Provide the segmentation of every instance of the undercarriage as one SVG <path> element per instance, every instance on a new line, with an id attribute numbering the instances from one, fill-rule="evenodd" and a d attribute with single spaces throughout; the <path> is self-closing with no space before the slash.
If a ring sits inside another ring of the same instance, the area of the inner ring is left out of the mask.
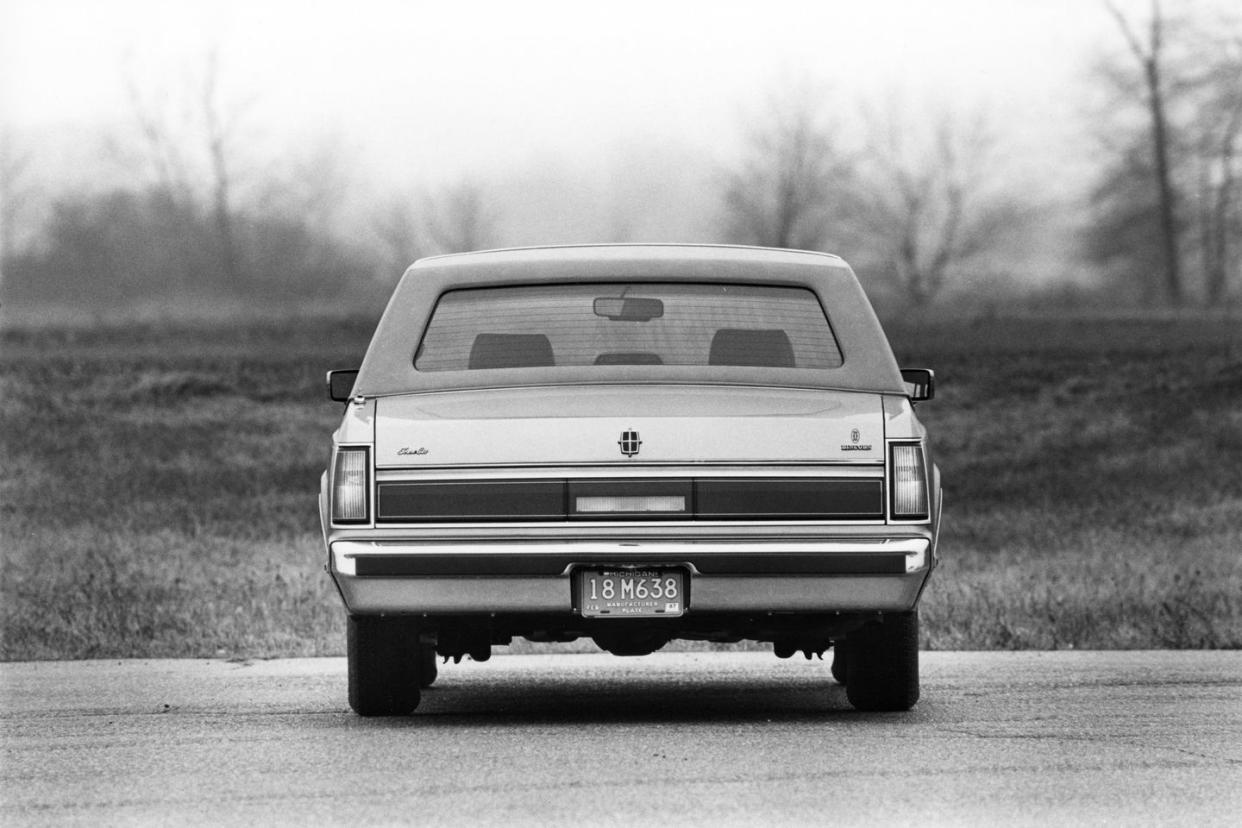
<path id="1" fill-rule="evenodd" d="M 386 616 L 394 626 L 405 630 L 425 645 L 434 645 L 439 655 L 456 661 L 467 655 L 478 661 L 487 660 L 491 647 L 510 645 L 515 637 L 543 643 L 568 643 L 583 639 L 593 640 L 601 649 L 617 655 L 646 655 L 677 639 L 729 644 L 745 641 L 771 643 L 776 653 L 784 658 L 797 652 L 822 653 L 853 630 L 883 615 L 879 613 L 753 614 L 695 613 L 676 618 L 655 620 L 582 618 L 571 614 L 522 614 L 438 616 Z"/>

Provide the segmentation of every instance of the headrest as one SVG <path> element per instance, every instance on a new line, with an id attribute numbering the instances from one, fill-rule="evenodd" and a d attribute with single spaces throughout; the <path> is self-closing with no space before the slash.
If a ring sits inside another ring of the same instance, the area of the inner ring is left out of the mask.
<path id="1" fill-rule="evenodd" d="M 472 345 L 468 365 L 468 369 L 483 369 L 554 366 L 553 352 L 548 336 L 541 334 L 516 334 L 484 333 L 476 336 Z"/>
<path id="2" fill-rule="evenodd" d="M 715 333 L 710 347 L 709 365 L 718 365 L 774 367 L 796 367 L 793 348 L 786 332 L 781 329 L 720 329 Z"/>

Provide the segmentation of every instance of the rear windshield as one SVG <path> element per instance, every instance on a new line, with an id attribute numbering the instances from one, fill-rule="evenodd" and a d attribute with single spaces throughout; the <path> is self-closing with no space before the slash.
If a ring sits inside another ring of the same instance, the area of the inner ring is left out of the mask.
<path id="1" fill-rule="evenodd" d="M 841 350 L 815 293 L 805 288 L 739 285 L 668 283 L 591 283 L 468 289 L 445 292 L 437 303 L 415 358 L 416 370 L 429 372 L 531 367 L 611 365 L 744 366 L 819 369 L 841 367 Z"/>

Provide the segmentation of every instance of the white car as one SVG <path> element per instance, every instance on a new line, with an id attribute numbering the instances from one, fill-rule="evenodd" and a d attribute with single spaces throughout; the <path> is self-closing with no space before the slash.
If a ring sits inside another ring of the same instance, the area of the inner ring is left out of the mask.
<path id="1" fill-rule="evenodd" d="M 360 715 L 401 715 L 413 711 L 437 672 L 437 658 L 487 660 L 493 646 L 521 637 L 546 643 L 587 638 L 616 655 L 647 655 L 674 639 L 768 642 L 779 657 L 833 651 L 832 671 L 856 709 L 905 710 L 918 701 L 918 600 L 935 565 L 941 502 L 939 475 L 913 404 L 933 396 L 933 373 L 924 369 L 901 371 L 857 278 L 844 261 L 828 254 L 756 248 L 686 245 L 616 245 L 531 248 L 426 258 L 409 267 L 393 294 L 359 370 L 329 372 L 330 397 L 346 404 L 319 495 L 328 566 L 348 613 L 349 701 Z"/>

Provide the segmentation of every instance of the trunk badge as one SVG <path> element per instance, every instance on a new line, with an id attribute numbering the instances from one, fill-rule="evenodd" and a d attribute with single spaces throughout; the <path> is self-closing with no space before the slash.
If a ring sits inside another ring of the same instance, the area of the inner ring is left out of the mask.
<path id="1" fill-rule="evenodd" d="M 621 438 L 618 442 L 621 452 L 624 456 L 631 457 L 638 454 L 642 442 L 637 431 L 628 430 L 622 432 Z"/>

